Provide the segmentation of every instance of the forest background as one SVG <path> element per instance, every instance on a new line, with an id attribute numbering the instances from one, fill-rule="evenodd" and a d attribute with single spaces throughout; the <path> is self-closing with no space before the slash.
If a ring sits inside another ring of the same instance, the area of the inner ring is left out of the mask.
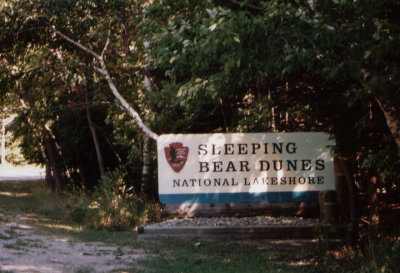
<path id="1" fill-rule="evenodd" d="M 399 71 L 400 1 L 309 1 L 305 0 L 271 1 L 168 0 L 162 1 L 73 1 L 41 0 L 19 1 L 0 1 L 0 101 L 3 119 L 17 115 L 7 128 L 29 163 L 42 164 L 46 169 L 46 184 L 61 197 L 70 193 L 80 200 L 71 205 L 70 212 L 73 217 L 86 221 L 91 217 L 94 226 L 121 228 L 153 219 L 158 214 L 156 147 L 154 140 L 162 133 L 258 132 L 326 131 L 330 133 L 337 143 L 335 153 L 345 178 L 348 195 L 347 206 L 343 220 L 350 228 L 353 240 L 357 239 L 363 225 L 369 229 L 374 225 L 394 228 L 400 190 L 400 75 Z"/>

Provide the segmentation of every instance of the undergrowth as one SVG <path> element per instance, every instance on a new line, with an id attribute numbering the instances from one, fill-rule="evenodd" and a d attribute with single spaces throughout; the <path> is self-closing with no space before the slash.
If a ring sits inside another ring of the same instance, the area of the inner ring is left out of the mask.
<path id="1" fill-rule="evenodd" d="M 118 169 L 114 171 L 109 172 L 101 178 L 100 182 L 96 187 L 93 194 L 89 197 L 82 189 L 75 189 L 66 197 L 67 219 L 77 223 L 83 224 L 91 228 L 99 229 L 128 230 L 135 228 L 141 224 L 148 222 L 155 221 L 160 217 L 161 211 L 161 207 L 157 203 L 147 202 L 140 199 L 133 190 L 133 187 L 129 187 L 124 180 L 124 172 Z"/>

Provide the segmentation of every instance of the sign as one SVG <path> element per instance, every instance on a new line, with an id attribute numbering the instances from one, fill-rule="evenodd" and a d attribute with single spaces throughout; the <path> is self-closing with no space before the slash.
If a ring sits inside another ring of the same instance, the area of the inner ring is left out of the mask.
<path id="1" fill-rule="evenodd" d="M 333 158 L 331 150 L 334 142 L 327 133 L 261 133 L 217 134 L 177 134 L 161 135 L 157 141 L 158 153 L 159 197 L 161 202 L 165 204 L 200 203 L 267 202 L 318 201 L 318 192 L 324 190 L 335 190 Z"/>

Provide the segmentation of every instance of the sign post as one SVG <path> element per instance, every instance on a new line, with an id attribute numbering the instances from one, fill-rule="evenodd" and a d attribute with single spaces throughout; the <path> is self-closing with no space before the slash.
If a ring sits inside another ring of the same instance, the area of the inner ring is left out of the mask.
<path id="1" fill-rule="evenodd" d="M 160 201 L 165 204 L 188 204 L 263 202 L 297 202 L 318 201 L 318 195 L 319 191 L 335 190 L 334 171 L 334 161 L 331 148 L 335 144 L 327 133 L 249 133 L 227 134 L 177 134 L 161 135 L 157 141 L 158 151 L 159 195 Z"/>

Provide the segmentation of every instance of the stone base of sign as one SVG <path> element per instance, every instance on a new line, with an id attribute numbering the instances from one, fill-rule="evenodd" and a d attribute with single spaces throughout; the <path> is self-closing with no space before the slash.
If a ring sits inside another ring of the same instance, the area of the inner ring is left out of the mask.
<path id="1" fill-rule="evenodd" d="M 336 193 L 335 191 L 322 191 L 319 193 L 320 219 L 329 224 L 334 224 L 338 223 L 338 206 L 337 202 Z"/>
<path id="2" fill-rule="evenodd" d="M 170 204 L 165 207 L 162 213 L 167 216 L 192 217 L 206 217 L 229 216 L 234 216 L 238 217 L 243 216 L 256 216 L 260 215 L 267 216 L 290 216 L 313 217 L 319 217 L 319 206 L 317 202 L 268 202 L 264 203 L 237 203 L 215 204 L 186 204 L 174 205 Z"/>
<path id="3" fill-rule="evenodd" d="M 290 226 L 286 225 L 273 225 L 275 226 L 258 227 L 260 226 L 250 227 L 252 226 L 244 227 L 171 227 L 167 228 L 153 227 L 140 227 L 138 232 L 139 234 L 139 238 L 146 239 L 163 238 L 208 239 L 314 239 L 318 238 L 321 233 L 325 229 L 330 229 L 327 225 Z"/>

